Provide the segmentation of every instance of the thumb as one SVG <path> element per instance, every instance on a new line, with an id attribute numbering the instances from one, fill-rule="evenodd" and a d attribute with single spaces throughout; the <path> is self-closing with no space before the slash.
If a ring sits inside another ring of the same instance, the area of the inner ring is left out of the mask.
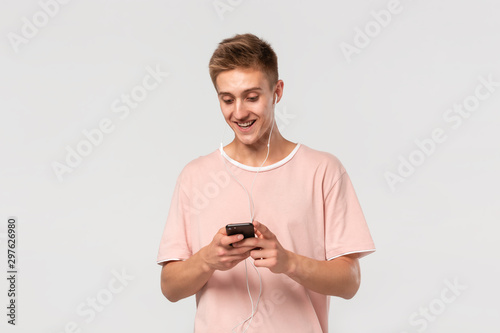
<path id="1" fill-rule="evenodd" d="M 272 239 L 275 235 L 263 224 L 257 221 L 254 221 L 253 223 L 259 237 L 259 233 L 263 238 L 268 239 Z"/>

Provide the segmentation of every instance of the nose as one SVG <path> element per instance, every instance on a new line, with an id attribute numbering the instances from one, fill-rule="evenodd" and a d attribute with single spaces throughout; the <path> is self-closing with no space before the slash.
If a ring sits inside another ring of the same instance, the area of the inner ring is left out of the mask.
<path id="1" fill-rule="evenodd" d="M 234 118 L 235 118 L 238 120 L 245 120 L 246 117 L 248 117 L 248 113 L 245 109 L 245 107 L 243 102 L 241 99 L 237 98 L 235 101 L 235 107 L 233 113 Z"/>

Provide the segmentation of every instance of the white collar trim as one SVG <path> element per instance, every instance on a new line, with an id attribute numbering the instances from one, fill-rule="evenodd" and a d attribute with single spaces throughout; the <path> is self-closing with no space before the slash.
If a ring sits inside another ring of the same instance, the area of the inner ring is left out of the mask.
<path id="1" fill-rule="evenodd" d="M 232 158 L 227 155 L 223 149 L 222 144 L 219 149 L 221 154 L 221 155 L 234 165 L 245 170 L 250 171 L 256 172 L 259 171 L 259 172 L 271 170 L 279 167 L 291 160 L 298 150 L 300 146 L 300 143 L 297 143 L 296 146 L 290 154 L 283 159 L 271 165 L 266 166 L 262 167 L 258 167 L 248 166 L 241 163 L 232 159 Z"/>

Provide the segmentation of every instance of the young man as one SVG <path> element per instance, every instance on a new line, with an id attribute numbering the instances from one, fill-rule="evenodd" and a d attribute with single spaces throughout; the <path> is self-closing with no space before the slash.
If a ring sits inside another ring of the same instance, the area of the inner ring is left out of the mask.
<path id="1" fill-rule="evenodd" d="M 197 308 L 194 332 L 328 332 L 329 295 L 350 299 L 356 294 L 360 284 L 359 258 L 374 251 L 374 245 L 349 177 L 339 160 L 331 154 L 314 150 L 304 145 L 288 141 L 280 133 L 274 119 L 274 106 L 282 98 L 284 83 L 278 77 L 277 57 L 269 44 L 250 33 L 223 40 L 215 51 L 209 63 L 210 74 L 215 87 L 224 118 L 234 133 L 234 139 L 230 144 L 191 162 L 185 167 L 178 178 L 158 255 L 157 262 L 163 266 L 161 274 L 161 290 L 172 303 L 196 293 Z M 225 224 L 253 221 L 256 237 L 242 239 L 242 235 L 227 236 Z M 255 265 L 261 278 L 253 268 L 251 262 Z"/>

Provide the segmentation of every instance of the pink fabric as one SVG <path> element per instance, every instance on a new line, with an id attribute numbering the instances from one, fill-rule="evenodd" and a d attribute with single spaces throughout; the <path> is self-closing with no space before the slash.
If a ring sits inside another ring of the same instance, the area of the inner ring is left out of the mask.
<path id="1" fill-rule="evenodd" d="M 339 160 L 331 154 L 314 150 L 304 145 L 298 144 L 293 152 L 283 161 L 261 169 L 255 181 L 253 196 L 255 208 L 255 219 L 266 225 L 278 238 L 283 247 L 298 254 L 319 260 L 329 260 L 345 254 L 357 252 L 364 256 L 376 250 L 349 177 Z M 244 166 L 224 156 L 217 150 L 208 155 L 195 159 L 184 168 L 178 179 L 173 196 L 157 259 L 158 264 L 171 260 L 185 260 L 208 244 L 219 229 L 230 223 L 250 222 L 248 197 L 243 189 L 226 170 L 223 160 L 238 179 L 249 191 L 257 168 Z M 258 268 L 262 275 L 263 289 L 257 312 L 247 332 L 302 332 L 328 332 L 329 297 L 310 291 L 283 274 L 274 274 L 266 268 Z M 228 332 L 251 313 L 251 306 L 245 282 L 245 263 L 241 262 L 233 269 L 226 271 L 216 271 L 203 288 L 196 294 L 197 308 L 195 323 L 195 332 Z M 251 292 L 255 302 L 259 292 L 259 277 L 249 262 L 248 273 Z M 235 332 L 243 332 L 240 326 Z"/>

